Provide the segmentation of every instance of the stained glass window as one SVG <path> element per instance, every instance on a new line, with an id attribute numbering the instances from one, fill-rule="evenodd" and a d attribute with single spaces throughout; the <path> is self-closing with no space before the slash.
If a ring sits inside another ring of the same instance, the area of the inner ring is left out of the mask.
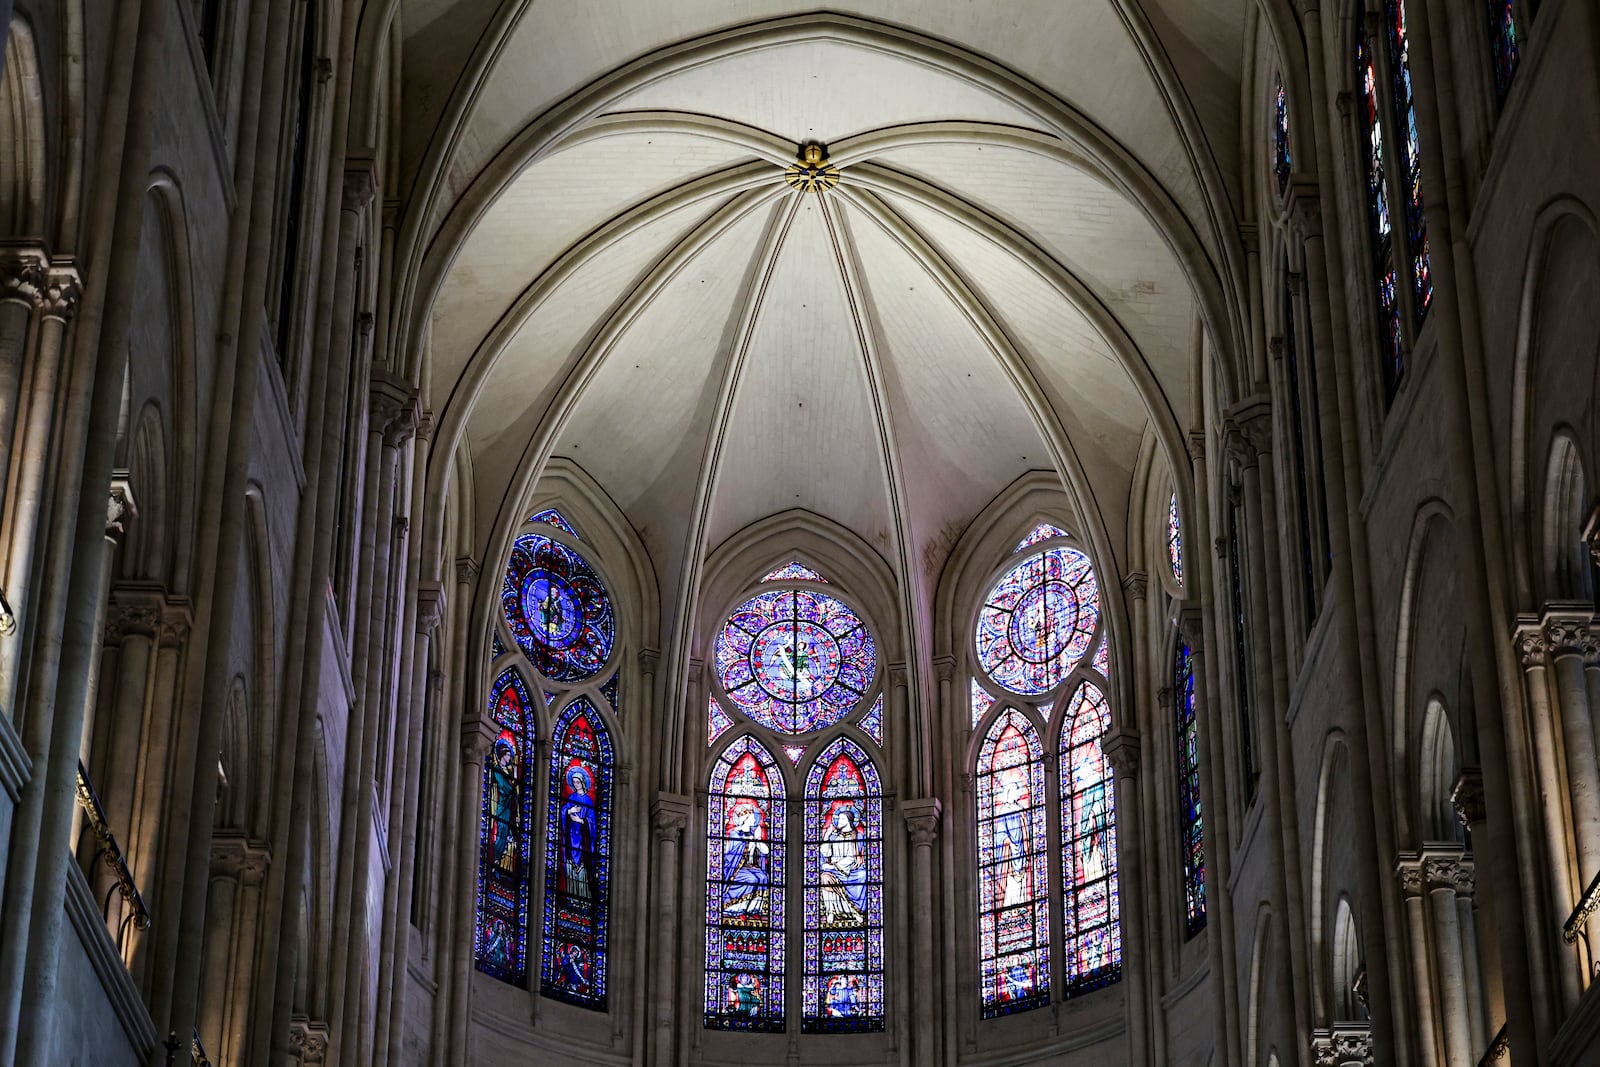
<path id="1" fill-rule="evenodd" d="M 528 521 L 532 523 L 542 523 L 556 527 L 576 539 L 582 539 L 576 530 L 556 508 L 547 508 L 531 516 Z"/>
<path id="2" fill-rule="evenodd" d="M 1047 884 L 1044 770 L 1040 737 L 1030 720 L 1017 709 L 1007 709 L 992 725 L 977 760 L 977 815 L 979 936 L 983 1015 L 987 1018 L 1044 1005 L 1049 1001 L 1049 909 Z"/>
<path id="3" fill-rule="evenodd" d="M 1388 38 L 1392 85 L 1392 97 L 1401 144 L 1405 178 L 1407 241 L 1409 249 L 1415 320 L 1420 323 L 1431 305 L 1432 288 L 1428 235 L 1424 212 L 1421 157 L 1410 61 L 1404 0 L 1387 0 Z"/>
<path id="4" fill-rule="evenodd" d="M 505 654 L 507 650 L 498 633 L 491 634 L 491 658 L 496 658 Z"/>
<path id="5" fill-rule="evenodd" d="M 519 985 L 525 981 L 532 809 L 527 792 L 533 779 L 535 725 L 532 704 L 520 677 L 510 668 L 497 677 L 490 694 L 489 714 L 498 731 L 485 761 L 480 828 L 479 892 L 475 952 L 478 969 L 499 979 Z"/>
<path id="6" fill-rule="evenodd" d="M 970 688 L 971 723 L 975 730 L 994 703 L 995 698 L 983 688 L 976 678 L 972 678 Z"/>
<path id="7" fill-rule="evenodd" d="M 587 697 L 579 696 L 559 715 L 553 733 L 546 852 L 546 888 L 543 949 L 543 994 L 604 1011 L 607 993 L 610 834 L 614 756 L 611 738 L 603 719 Z"/>
<path id="8" fill-rule="evenodd" d="M 883 698 L 880 693 L 872 707 L 860 721 L 860 726 L 876 744 L 882 746 L 884 737 L 883 726 Z"/>
<path id="9" fill-rule="evenodd" d="M 611 601 L 599 576 L 582 556 L 566 545 L 540 534 L 524 534 L 516 539 L 502 588 L 502 605 L 510 633 L 535 666 L 548 679 L 566 683 L 583 681 L 597 674 L 609 658 L 615 639 L 615 622 Z"/>
<path id="10" fill-rule="evenodd" d="M 1503 104 L 1507 96 L 1520 59 L 1520 34 L 1514 10 L 1514 0 L 1488 0 L 1489 35 L 1496 96 L 1498 103 Z"/>
<path id="11" fill-rule="evenodd" d="M 1063 905 L 1065 997 L 1099 988 L 1120 979 L 1121 941 L 1117 838 L 1113 779 L 1101 745 L 1110 725 L 1110 711 L 1100 689 L 1086 682 L 1075 691 L 1063 722 L 1059 754 Z"/>
<path id="12" fill-rule="evenodd" d="M 717 674 L 725 692 L 742 710 L 764 726 L 784 732 L 801 733 L 829 726 L 854 710 L 876 673 L 876 654 L 873 638 L 852 608 L 829 594 L 804 590 L 781 590 L 757 594 L 738 607 L 724 624 L 716 643 Z"/>
<path id="13" fill-rule="evenodd" d="M 620 717 L 620 673 L 613 675 L 611 679 L 601 687 L 601 693 L 609 704 L 612 712 Z"/>
<path id="14" fill-rule="evenodd" d="M 833 741 L 814 762 L 806 779 L 805 818 L 803 1030 L 827 1032 L 883 1030 L 884 1026 L 883 922 L 883 827 L 882 792 L 876 768 L 863 751 L 847 737 Z"/>
<path id="15" fill-rule="evenodd" d="M 1289 123 L 1289 115 L 1286 90 L 1280 75 L 1276 83 L 1274 98 L 1274 170 L 1280 196 L 1287 191 L 1292 171 L 1292 160 Z"/>
<path id="16" fill-rule="evenodd" d="M 1109 680 L 1109 664 L 1110 660 L 1109 647 L 1109 639 L 1102 641 L 1095 654 L 1092 665 L 1104 677 Z"/>
<path id="17" fill-rule="evenodd" d="M 784 581 L 808 581 L 827 584 L 827 579 L 814 570 L 796 561 L 791 562 L 768 573 L 761 579 L 761 583 Z"/>
<path id="18" fill-rule="evenodd" d="M 1182 535 L 1175 492 L 1170 498 L 1167 522 L 1167 532 L 1166 541 L 1170 567 L 1177 582 L 1181 585 L 1184 579 Z"/>
<path id="19" fill-rule="evenodd" d="M 708 799 L 706 966 L 704 1005 L 706 1027 L 722 1029 L 780 1031 L 784 1028 L 784 845 L 785 805 L 783 779 L 769 752 L 754 738 L 744 735 L 731 744 L 713 768 Z"/>
<path id="20" fill-rule="evenodd" d="M 1048 522 L 1042 522 L 1031 531 L 1016 547 L 1014 551 L 1019 552 L 1043 541 L 1053 538 L 1066 537 L 1066 531 Z"/>
<path id="21" fill-rule="evenodd" d="M 1206 872 L 1199 770 L 1199 743 L 1196 716 L 1194 667 L 1192 654 L 1188 645 L 1180 642 L 1176 651 L 1174 667 L 1174 697 L 1176 708 L 1176 748 L 1178 755 L 1179 809 L 1180 819 L 1179 832 L 1182 855 L 1185 897 L 1185 915 L 1188 934 L 1192 937 L 1206 925 Z"/>
<path id="22" fill-rule="evenodd" d="M 798 764 L 803 757 L 806 750 L 804 745 L 783 745 L 782 748 L 786 756 L 792 764 Z"/>
<path id="23" fill-rule="evenodd" d="M 1252 662 L 1244 583 L 1244 544 L 1241 534 L 1239 504 L 1231 503 L 1228 510 L 1227 549 L 1229 568 L 1229 598 L 1232 627 L 1236 702 L 1238 715 L 1240 758 L 1246 788 L 1253 796 L 1257 777 L 1254 761 L 1253 694 Z"/>
<path id="24" fill-rule="evenodd" d="M 979 613 L 976 638 L 978 661 L 995 682 L 1014 692 L 1029 696 L 1043 694 L 1056 687 L 1087 650 L 1099 616 L 1098 588 L 1089 558 L 1075 548 L 1055 547 L 1029 557 L 1006 573 L 996 584 Z"/>
<path id="25" fill-rule="evenodd" d="M 1398 298 L 1392 227 L 1389 214 L 1385 148 L 1375 66 L 1358 21 L 1356 43 L 1357 75 L 1363 86 L 1360 114 L 1362 131 L 1367 141 L 1365 156 L 1365 179 L 1370 241 L 1379 318 L 1380 347 L 1383 354 L 1386 389 L 1392 397 L 1404 372 L 1403 342 Z"/>
<path id="26" fill-rule="evenodd" d="M 708 719 L 708 745 L 713 743 L 728 729 L 733 725 L 733 721 L 715 698 L 709 700 Z"/>

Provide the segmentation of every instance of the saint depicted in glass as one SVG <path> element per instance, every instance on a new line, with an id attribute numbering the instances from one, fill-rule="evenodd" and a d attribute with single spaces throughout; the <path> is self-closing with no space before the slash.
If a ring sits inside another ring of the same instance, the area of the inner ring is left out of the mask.
<path id="1" fill-rule="evenodd" d="M 500 675 L 490 691 L 489 714 L 498 730 L 485 761 L 480 832 L 479 892 L 475 952 L 478 969 L 505 981 L 520 985 L 526 977 L 526 935 L 528 914 L 531 813 L 526 791 L 532 779 L 532 756 L 535 731 L 532 704 L 521 680 L 510 668 Z"/>
<path id="2" fill-rule="evenodd" d="M 1121 943 L 1117 837 L 1113 780 L 1101 745 L 1110 726 L 1110 712 L 1100 688 L 1086 682 L 1075 691 L 1063 723 L 1059 751 L 1065 990 L 1067 996 L 1099 988 L 1120 978 Z"/>
<path id="3" fill-rule="evenodd" d="M 1356 55 L 1357 77 L 1362 87 L 1362 98 L 1358 107 L 1362 129 L 1367 143 L 1364 154 L 1365 188 L 1368 210 L 1368 225 L 1379 318 L 1379 340 L 1384 359 L 1385 384 L 1390 395 L 1395 391 L 1404 372 L 1403 343 L 1397 288 L 1393 235 L 1389 212 L 1384 137 L 1375 66 L 1358 23 L 1356 35 Z"/>
<path id="4" fill-rule="evenodd" d="M 719 681 L 730 699 L 756 722 L 785 733 L 802 733 L 827 727 L 853 711 L 874 677 L 877 662 L 873 639 L 861 620 L 849 606 L 827 593 L 804 590 L 782 590 L 758 594 L 736 608 L 719 633 L 715 652 Z"/>
<path id="5" fill-rule="evenodd" d="M 1176 711 L 1179 795 L 1179 831 L 1185 891 L 1185 912 L 1188 934 L 1193 937 L 1206 923 L 1205 858 L 1199 775 L 1199 742 L 1195 710 L 1195 682 L 1192 654 L 1187 644 L 1180 642 L 1176 651 L 1174 667 L 1174 687 Z"/>
<path id="6" fill-rule="evenodd" d="M 979 612 L 975 645 L 979 662 L 994 681 L 1015 693 L 1032 696 L 1041 695 L 1056 687 L 1087 650 L 1094 633 L 1099 611 L 1098 589 L 1090 559 L 1078 549 L 1062 546 L 1044 550 L 1018 563 L 998 581 Z"/>
<path id="7" fill-rule="evenodd" d="M 542 993 L 602 1011 L 606 1006 L 608 947 L 607 937 L 613 747 L 605 722 L 587 697 L 579 696 L 559 716 L 553 734 L 546 858 L 546 883 Z"/>
<path id="8" fill-rule="evenodd" d="M 558 541 L 539 534 L 523 534 L 514 544 L 502 589 L 502 605 L 510 633 L 537 670 L 552 681 L 567 683 L 583 682 L 597 674 L 609 658 L 615 639 L 615 622 L 611 601 L 597 573 L 579 553 Z"/>
<path id="9" fill-rule="evenodd" d="M 850 738 L 839 737 L 817 757 L 807 777 L 805 799 L 805 960 L 802 1030 L 831 1032 L 877 1030 L 884 1028 L 882 826 L 882 792 L 875 766 Z"/>
<path id="10" fill-rule="evenodd" d="M 977 806 L 979 938 L 983 1014 L 986 1018 L 1047 1004 L 1049 999 L 1049 910 L 1045 855 L 1046 845 L 1043 756 L 1038 733 L 1027 717 L 1017 709 L 1008 709 L 992 723 L 977 761 Z"/>
<path id="11" fill-rule="evenodd" d="M 1387 0 L 1388 43 L 1391 72 L 1391 96 L 1400 142 L 1405 181 L 1405 212 L 1408 250 L 1410 254 L 1414 317 L 1419 324 L 1429 309 L 1433 292 L 1427 226 L 1425 219 L 1422 183 L 1422 163 L 1409 54 L 1409 41 L 1403 0 Z"/>
<path id="12" fill-rule="evenodd" d="M 721 755 L 712 772 L 708 802 L 705 1011 L 705 1026 L 723 1029 L 781 1031 L 784 1027 L 784 789 L 782 776 L 770 753 L 751 736 L 738 737 Z"/>

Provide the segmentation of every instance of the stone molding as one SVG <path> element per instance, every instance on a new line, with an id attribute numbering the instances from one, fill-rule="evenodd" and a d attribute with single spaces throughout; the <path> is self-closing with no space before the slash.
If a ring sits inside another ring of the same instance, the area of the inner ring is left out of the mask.
<path id="1" fill-rule="evenodd" d="M 942 818 L 942 803 L 936 798 L 931 797 L 905 801 L 902 805 L 902 815 L 912 844 L 916 847 L 931 846 L 937 840 Z"/>
<path id="2" fill-rule="evenodd" d="M 1186 607 L 1179 613 L 1178 626 L 1182 639 L 1190 648 L 1193 655 L 1202 655 L 1204 650 L 1204 613 L 1197 607 Z"/>
<path id="3" fill-rule="evenodd" d="M 935 672 L 936 680 L 941 683 L 952 682 L 955 678 L 957 663 L 955 657 L 946 655 L 935 657 L 932 662 Z"/>
<path id="4" fill-rule="evenodd" d="M 659 671 L 660 661 L 660 651 L 652 648 L 641 648 L 637 655 L 637 663 L 641 673 L 654 676 Z"/>

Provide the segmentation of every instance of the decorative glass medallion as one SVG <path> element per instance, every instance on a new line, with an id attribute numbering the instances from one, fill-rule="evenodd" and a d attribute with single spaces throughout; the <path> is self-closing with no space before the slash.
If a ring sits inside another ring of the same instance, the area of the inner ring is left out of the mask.
<path id="1" fill-rule="evenodd" d="M 1013 552 L 1019 552 L 1048 539 L 1068 536 L 1066 531 L 1048 522 L 1042 522 L 1031 531 L 1015 548 Z"/>
<path id="2" fill-rule="evenodd" d="M 1093 667 L 1104 677 L 1109 681 L 1109 639 L 1101 641 L 1092 662 Z"/>
<path id="3" fill-rule="evenodd" d="M 556 508 L 547 508 L 531 516 L 528 521 L 532 523 L 542 523 L 554 526 L 578 540 L 583 540 L 575 529 Z"/>
<path id="4" fill-rule="evenodd" d="M 733 725 L 733 721 L 714 698 L 709 701 L 708 718 L 708 745 L 713 744 L 728 729 Z"/>
<path id="5" fill-rule="evenodd" d="M 975 730 L 983 718 L 995 702 L 995 698 L 982 687 L 976 678 L 972 678 L 970 688 L 971 724 Z"/>
<path id="6" fill-rule="evenodd" d="M 583 681 L 600 672 L 611 652 L 615 637 L 615 622 L 611 601 L 598 574 L 576 551 L 550 538 L 536 534 L 524 534 L 515 541 L 503 586 L 502 603 L 506 621 L 514 639 L 541 673 L 553 681 L 571 683 Z"/>
<path id="7" fill-rule="evenodd" d="M 775 569 L 761 578 L 761 583 L 796 581 L 810 581 L 828 585 L 827 579 L 814 570 L 796 561 L 792 561 L 787 564 Z"/>
<path id="8" fill-rule="evenodd" d="M 768 728 L 788 733 L 802 733 L 831 726 L 853 710 L 874 677 L 876 666 L 875 642 L 853 609 L 828 594 L 806 590 L 783 590 L 758 594 L 739 606 L 724 624 L 716 643 L 718 678 L 729 697 L 750 717 Z"/>
<path id="9" fill-rule="evenodd" d="M 1055 688 L 1087 650 L 1095 631 L 1099 609 L 1098 589 L 1090 559 L 1079 550 L 1062 546 L 1039 552 L 1013 567 L 996 584 L 979 613 L 976 640 L 977 659 L 992 679 L 1003 687 L 1025 696 L 1041 695 Z"/>
<path id="10" fill-rule="evenodd" d="M 876 744 L 881 746 L 883 742 L 883 698 L 880 693 L 872 707 L 860 720 L 860 726 Z"/>
<path id="11" fill-rule="evenodd" d="M 784 753 L 791 763 L 797 765 L 805 754 L 806 749 L 804 745 L 784 745 L 783 748 Z"/>

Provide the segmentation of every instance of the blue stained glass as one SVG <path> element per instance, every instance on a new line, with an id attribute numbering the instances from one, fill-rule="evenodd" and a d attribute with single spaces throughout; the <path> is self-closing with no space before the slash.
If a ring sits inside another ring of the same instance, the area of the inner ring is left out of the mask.
<path id="1" fill-rule="evenodd" d="M 830 726 L 855 709 L 876 674 L 876 653 L 872 637 L 854 610 L 829 594 L 804 590 L 781 590 L 757 594 L 738 607 L 724 624 L 716 643 L 717 674 L 725 692 L 738 707 L 760 724 L 786 733 L 802 733 Z"/>
<path id="2" fill-rule="evenodd" d="M 1184 580 L 1182 532 L 1175 492 L 1170 499 L 1167 520 L 1167 532 L 1166 539 L 1169 562 L 1175 580 L 1182 586 Z"/>
<path id="3" fill-rule="evenodd" d="M 556 508 L 547 508 L 531 516 L 528 521 L 532 523 L 542 523 L 556 527 L 576 539 L 582 539 L 575 529 Z"/>
<path id="4" fill-rule="evenodd" d="M 994 703 L 995 698 L 984 689 L 976 678 L 972 678 L 970 687 L 971 725 L 975 730 Z"/>
<path id="5" fill-rule="evenodd" d="M 1042 522 L 1031 531 L 1016 547 L 1013 551 L 1020 552 L 1048 539 L 1068 536 L 1066 531 L 1048 522 Z"/>
<path id="6" fill-rule="evenodd" d="M 706 906 L 706 965 L 704 989 L 705 1024 L 708 1028 L 759 1031 L 784 1030 L 784 885 L 785 796 L 782 776 L 769 752 L 751 736 L 741 736 L 726 749 L 713 768 L 708 799 Z"/>
<path id="7" fill-rule="evenodd" d="M 783 745 L 782 748 L 786 757 L 790 760 L 791 764 L 798 764 L 805 754 L 806 749 L 804 745 Z"/>
<path id="8" fill-rule="evenodd" d="M 497 678 L 491 690 L 488 715 L 499 729 L 485 762 L 480 825 L 480 849 L 475 954 L 478 969 L 508 983 L 520 985 L 527 979 L 526 936 L 528 921 L 532 806 L 528 794 L 533 778 L 533 749 L 536 730 L 532 704 L 520 677 L 509 668 Z"/>
<path id="9" fill-rule="evenodd" d="M 1047 877 L 1043 755 L 1038 733 L 1027 717 L 1017 709 L 1008 709 L 993 722 L 977 759 L 977 838 L 981 1004 L 986 1018 L 1041 1006 L 1049 1002 L 1049 909 Z"/>
<path id="10" fill-rule="evenodd" d="M 1101 675 L 1109 681 L 1110 660 L 1109 645 L 1109 639 L 1102 641 L 1095 654 L 1092 665 Z"/>
<path id="11" fill-rule="evenodd" d="M 860 726 L 876 744 L 882 746 L 884 737 L 883 724 L 883 698 L 880 693 L 872 707 L 860 720 Z"/>
<path id="12" fill-rule="evenodd" d="M 609 704 L 612 712 L 620 718 L 621 711 L 619 699 L 620 695 L 620 673 L 613 675 L 611 679 L 601 687 L 601 693 Z"/>
<path id="13" fill-rule="evenodd" d="M 791 562 L 773 570 L 761 578 L 761 583 L 774 582 L 807 581 L 828 584 L 827 579 L 814 570 L 796 561 Z"/>
<path id="14" fill-rule="evenodd" d="M 708 716 L 708 745 L 712 744 L 728 729 L 733 725 L 733 721 L 714 698 L 709 701 Z"/>
<path id="15" fill-rule="evenodd" d="M 1280 196 L 1286 192 L 1290 181 L 1292 170 L 1292 159 L 1287 98 L 1286 89 L 1280 76 L 1277 81 L 1274 97 L 1274 169 Z"/>
<path id="16" fill-rule="evenodd" d="M 1068 708 L 1061 735 L 1059 759 L 1064 933 L 1064 997 L 1085 992 L 1116 982 L 1121 976 L 1121 940 L 1117 834 L 1113 780 L 1101 745 L 1110 726 L 1110 711 L 1099 688 L 1085 682 L 1076 690 Z"/>
<path id="17" fill-rule="evenodd" d="M 1379 318 L 1379 340 L 1383 355 L 1383 366 L 1387 391 L 1392 397 L 1404 372 L 1403 340 L 1398 299 L 1392 228 L 1389 215 L 1385 152 L 1375 67 L 1364 38 L 1358 29 L 1356 43 L 1357 75 L 1364 87 L 1360 111 L 1362 129 L 1368 142 L 1365 162 L 1369 231 Z"/>
<path id="18" fill-rule="evenodd" d="M 561 713 L 554 728 L 550 772 L 549 820 L 547 829 L 542 992 L 549 996 L 597 1010 L 605 1010 L 607 993 L 609 873 L 614 755 L 610 734 L 602 718 L 587 697 L 579 696 Z"/>
<path id="19" fill-rule="evenodd" d="M 1180 821 L 1179 831 L 1184 878 L 1186 927 L 1191 938 L 1206 925 L 1205 852 L 1199 778 L 1199 745 L 1195 703 L 1195 683 L 1193 659 L 1189 646 L 1180 642 L 1176 653 L 1174 667 L 1174 688 L 1176 711 L 1179 795 L 1178 806 Z"/>
<path id="20" fill-rule="evenodd" d="M 507 652 L 506 647 L 497 632 L 491 635 L 491 658 L 497 658 Z"/>
<path id="21" fill-rule="evenodd" d="M 884 1029 L 883 896 L 883 825 L 882 792 L 876 768 L 864 752 L 850 739 L 842 736 L 831 743 L 812 764 L 805 790 L 804 962 L 802 1031 L 854 1032 Z"/>
<path id="22" fill-rule="evenodd" d="M 539 672 L 553 681 L 567 683 L 583 681 L 597 674 L 609 658 L 615 641 L 615 620 L 611 601 L 598 574 L 574 549 L 542 535 L 526 534 L 516 538 L 502 588 L 502 607 L 511 634 Z"/>
<path id="23" fill-rule="evenodd" d="M 1089 558 L 1077 549 L 1056 546 L 1023 560 L 1000 579 L 979 611 L 976 638 L 977 659 L 993 680 L 1013 692 L 1030 696 L 1041 695 L 1055 688 L 1087 650 L 1093 637 L 1099 613 L 1098 587 Z"/>
<path id="24" fill-rule="evenodd" d="M 542 691 L 545 700 L 547 709 L 553 710 L 560 697 L 560 693 L 549 690 Z"/>
<path id="25" fill-rule="evenodd" d="M 1419 324 L 1430 308 L 1433 291 L 1428 238 L 1422 188 L 1422 165 L 1411 70 L 1409 63 L 1409 45 L 1403 0 L 1387 0 L 1388 39 L 1392 81 L 1391 91 L 1397 127 L 1401 132 L 1406 184 L 1406 218 L 1415 318 Z"/>
<path id="26" fill-rule="evenodd" d="M 1497 101 L 1503 105 L 1508 94 L 1520 59 L 1520 34 L 1516 19 L 1513 0 L 1488 0 L 1488 13 L 1492 60 Z"/>

